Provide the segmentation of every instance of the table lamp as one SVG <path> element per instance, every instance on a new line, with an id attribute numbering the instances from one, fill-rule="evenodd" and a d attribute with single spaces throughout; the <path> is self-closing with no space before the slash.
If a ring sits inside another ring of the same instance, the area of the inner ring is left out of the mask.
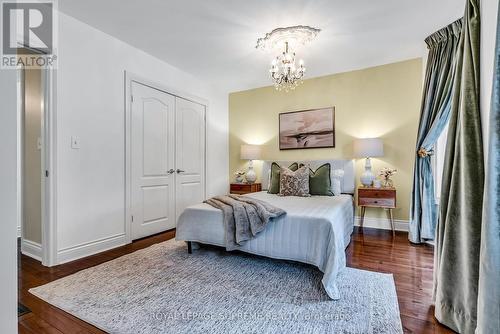
<path id="1" fill-rule="evenodd" d="M 356 139 L 353 144 L 354 150 L 354 156 L 358 158 L 366 158 L 365 163 L 365 170 L 360 177 L 361 183 L 365 186 L 371 186 L 375 178 L 375 176 L 372 171 L 370 158 L 383 156 L 383 141 L 379 138 L 367 138 L 363 139 Z"/>
<path id="2" fill-rule="evenodd" d="M 256 174 L 253 168 L 253 160 L 257 160 L 261 158 L 260 157 L 261 151 L 260 146 L 254 145 L 241 145 L 240 156 L 241 160 L 249 160 L 249 165 L 248 170 L 245 175 L 246 182 L 251 184 L 255 182 L 256 180 Z"/>

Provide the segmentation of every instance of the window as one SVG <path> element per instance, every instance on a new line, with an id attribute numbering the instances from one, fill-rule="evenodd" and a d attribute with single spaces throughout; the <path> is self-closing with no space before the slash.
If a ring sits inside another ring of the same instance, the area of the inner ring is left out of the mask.
<path id="1" fill-rule="evenodd" d="M 434 171 L 435 193 L 437 203 L 439 204 L 440 200 L 442 179 L 446 147 L 447 136 L 448 132 L 448 125 L 446 125 L 437 141 L 435 145 L 433 159 L 432 163 Z"/>

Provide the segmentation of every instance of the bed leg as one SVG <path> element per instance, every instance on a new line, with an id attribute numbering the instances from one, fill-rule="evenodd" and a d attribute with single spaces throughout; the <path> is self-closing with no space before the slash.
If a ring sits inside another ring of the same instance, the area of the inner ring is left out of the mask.
<path id="1" fill-rule="evenodd" d="M 189 254 L 192 254 L 192 243 L 191 241 L 187 241 L 188 251 Z"/>

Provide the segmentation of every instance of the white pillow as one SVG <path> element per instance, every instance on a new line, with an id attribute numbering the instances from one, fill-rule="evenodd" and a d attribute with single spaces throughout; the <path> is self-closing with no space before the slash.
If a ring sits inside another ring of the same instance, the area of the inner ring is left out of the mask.
<path id="1" fill-rule="evenodd" d="M 269 168 L 267 172 L 268 176 L 267 174 L 267 185 L 266 189 L 261 189 L 267 191 L 268 191 L 270 186 L 271 178 L 271 168 Z"/>
<path id="2" fill-rule="evenodd" d="M 332 170 L 331 173 L 331 189 L 332 193 L 336 196 L 340 195 L 342 191 L 341 182 L 342 179 L 344 175 L 344 170 L 338 169 L 336 170 Z"/>

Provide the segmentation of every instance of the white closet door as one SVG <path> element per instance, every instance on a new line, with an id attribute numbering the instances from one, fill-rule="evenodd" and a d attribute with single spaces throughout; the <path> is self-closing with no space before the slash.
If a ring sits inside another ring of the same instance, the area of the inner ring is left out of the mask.
<path id="1" fill-rule="evenodd" d="M 205 199 L 205 106 L 180 98 L 176 98 L 176 204 L 176 219 L 187 206 L 200 203 Z"/>
<path id="2" fill-rule="evenodd" d="M 136 239 L 169 229 L 174 228 L 176 220 L 175 213 L 175 176 L 174 171 L 175 165 L 174 161 L 175 157 L 175 97 L 169 94 L 141 84 L 133 82 L 131 87 L 133 99 L 131 111 L 131 206 L 132 219 L 131 228 L 132 239 Z"/>

